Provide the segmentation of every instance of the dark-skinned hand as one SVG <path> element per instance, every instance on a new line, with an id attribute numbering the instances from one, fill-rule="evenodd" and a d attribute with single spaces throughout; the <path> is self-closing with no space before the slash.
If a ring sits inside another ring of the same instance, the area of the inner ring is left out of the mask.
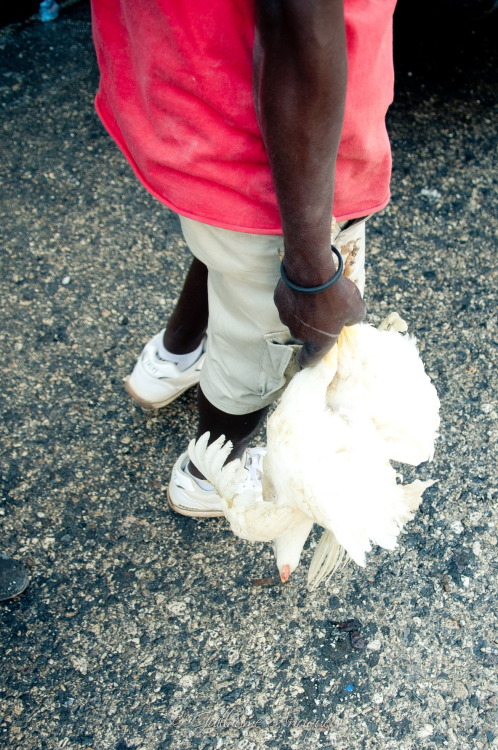
<path id="1" fill-rule="evenodd" d="M 360 293 L 355 284 L 342 275 L 337 282 L 324 291 L 312 294 L 306 294 L 292 290 L 280 279 L 274 291 L 274 300 L 282 323 L 288 327 L 293 338 L 303 343 L 297 359 L 299 366 L 305 367 L 317 364 L 328 351 L 334 346 L 343 327 L 359 323 L 364 319 L 366 308 Z"/>

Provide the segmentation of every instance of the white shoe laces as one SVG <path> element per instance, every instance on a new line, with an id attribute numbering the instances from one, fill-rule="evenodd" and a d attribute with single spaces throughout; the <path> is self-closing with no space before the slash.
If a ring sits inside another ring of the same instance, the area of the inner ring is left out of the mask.
<path id="1" fill-rule="evenodd" d="M 246 489 L 251 488 L 258 490 L 261 489 L 263 473 L 263 461 L 266 454 L 266 448 L 250 448 L 245 455 L 245 462 L 244 466 L 248 473 L 247 479 L 240 483 L 237 488 L 239 493 Z"/>

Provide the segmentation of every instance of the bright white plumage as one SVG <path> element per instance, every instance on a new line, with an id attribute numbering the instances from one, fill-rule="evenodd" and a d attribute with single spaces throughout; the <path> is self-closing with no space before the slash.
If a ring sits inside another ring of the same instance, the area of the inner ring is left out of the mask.
<path id="1" fill-rule="evenodd" d="M 248 480 L 247 472 L 239 459 L 223 465 L 231 451 L 232 445 L 222 436 L 208 446 L 209 435 L 207 431 L 197 442 L 191 441 L 188 449 L 191 460 L 215 487 L 221 496 L 223 512 L 236 536 L 249 541 L 269 542 L 283 534 L 296 519 L 300 520 L 300 513 L 296 508 L 289 506 L 279 506 L 271 501 L 263 500 L 261 484 Z"/>
<path id="2" fill-rule="evenodd" d="M 343 329 L 338 343 L 317 366 L 303 370 L 292 379 L 267 425 L 267 453 L 264 460 L 262 493 L 255 484 L 240 493 L 239 487 L 246 473 L 239 460 L 222 467 L 232 447 L 221 439 L 207 448 L 208 435 L 190 445 L 191 458 L 224 499 L 224 512 L 235 534 L 251 541 L 273 541 L 278 568 L 284 581 L 297 567 L 304 544 L 314 522 L 323 527 L 325 531 L 313 557 L 308 576 L 309 585 L 314 586 L 333 572 L 347 555 L 360 565 L 365 565 L 365 555 L 374 543 L 392 550 L 403 526 L 419 505 L 423 491 L 433 483 L 416 481 L 408 485 L 401 485 L 390 460 L 416 465 L 432 458 L 439 421 L 439 400 L 419 358 L 414 339 L 400 334 L 407 326 L 393 313 L 378 330 L 365 323 Z"/>

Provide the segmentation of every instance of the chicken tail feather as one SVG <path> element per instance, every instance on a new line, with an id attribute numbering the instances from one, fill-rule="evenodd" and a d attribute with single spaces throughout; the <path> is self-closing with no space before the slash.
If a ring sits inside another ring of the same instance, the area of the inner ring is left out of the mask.
<path id="1" fill-rule="evenodd" d="M 188 450 L 189 456 L 193 463 L 204 476 L 215 488 L 222 498 L 230 503 L 237 494 L 237 484 L 246 473 L 239 458 L 224 465 L 232 450 L 232 443 L 223 435 L 209 445 L 210 432 L 205 432 L 197 441 L 193 440 L 189 443 Z"/>
<path id="2" fill-rule="evenodd" d="M 333 532 L 329 530 L 325 530 L 316 549 L 312 559 L 308 573 L 307 583 L 309 589 L 315 589 L 321 582 L 326 580 L 345 565 L 349 559 L 346 550 L 338 542 Z"/>

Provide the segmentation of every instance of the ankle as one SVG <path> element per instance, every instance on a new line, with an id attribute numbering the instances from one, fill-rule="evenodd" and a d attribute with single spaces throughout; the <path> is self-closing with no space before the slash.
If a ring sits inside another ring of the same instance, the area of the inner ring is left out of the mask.
<path id="1" fill-rule="evenodd" d="M 205 480 L 204 476 L 190 460 L 187 465 L 186 469 L 191 475 L 197 479 Z"/>
<path id="2" fill-rule="evenodd" d="M 203 341 L 193 350 L 184 354 L 177 353 L 165 347 L 163 341 L 160 341 L 157 346 L 156 353 L 157 357 L 162 361 L 175 363 L 179 370 L 183 371 L 189 368 L 199 359 L 203 352 Z"/>
<path id="3" fill-rule="evenodd" d="M 190 354 L 199 348 L 202 344 L 206 334 L 205 330 L 194 336 L 188 338 L 178 335 L 170 334 L 166 328 L 163 337 L 162 344 L 166 350 L 180 356 Z"/>

